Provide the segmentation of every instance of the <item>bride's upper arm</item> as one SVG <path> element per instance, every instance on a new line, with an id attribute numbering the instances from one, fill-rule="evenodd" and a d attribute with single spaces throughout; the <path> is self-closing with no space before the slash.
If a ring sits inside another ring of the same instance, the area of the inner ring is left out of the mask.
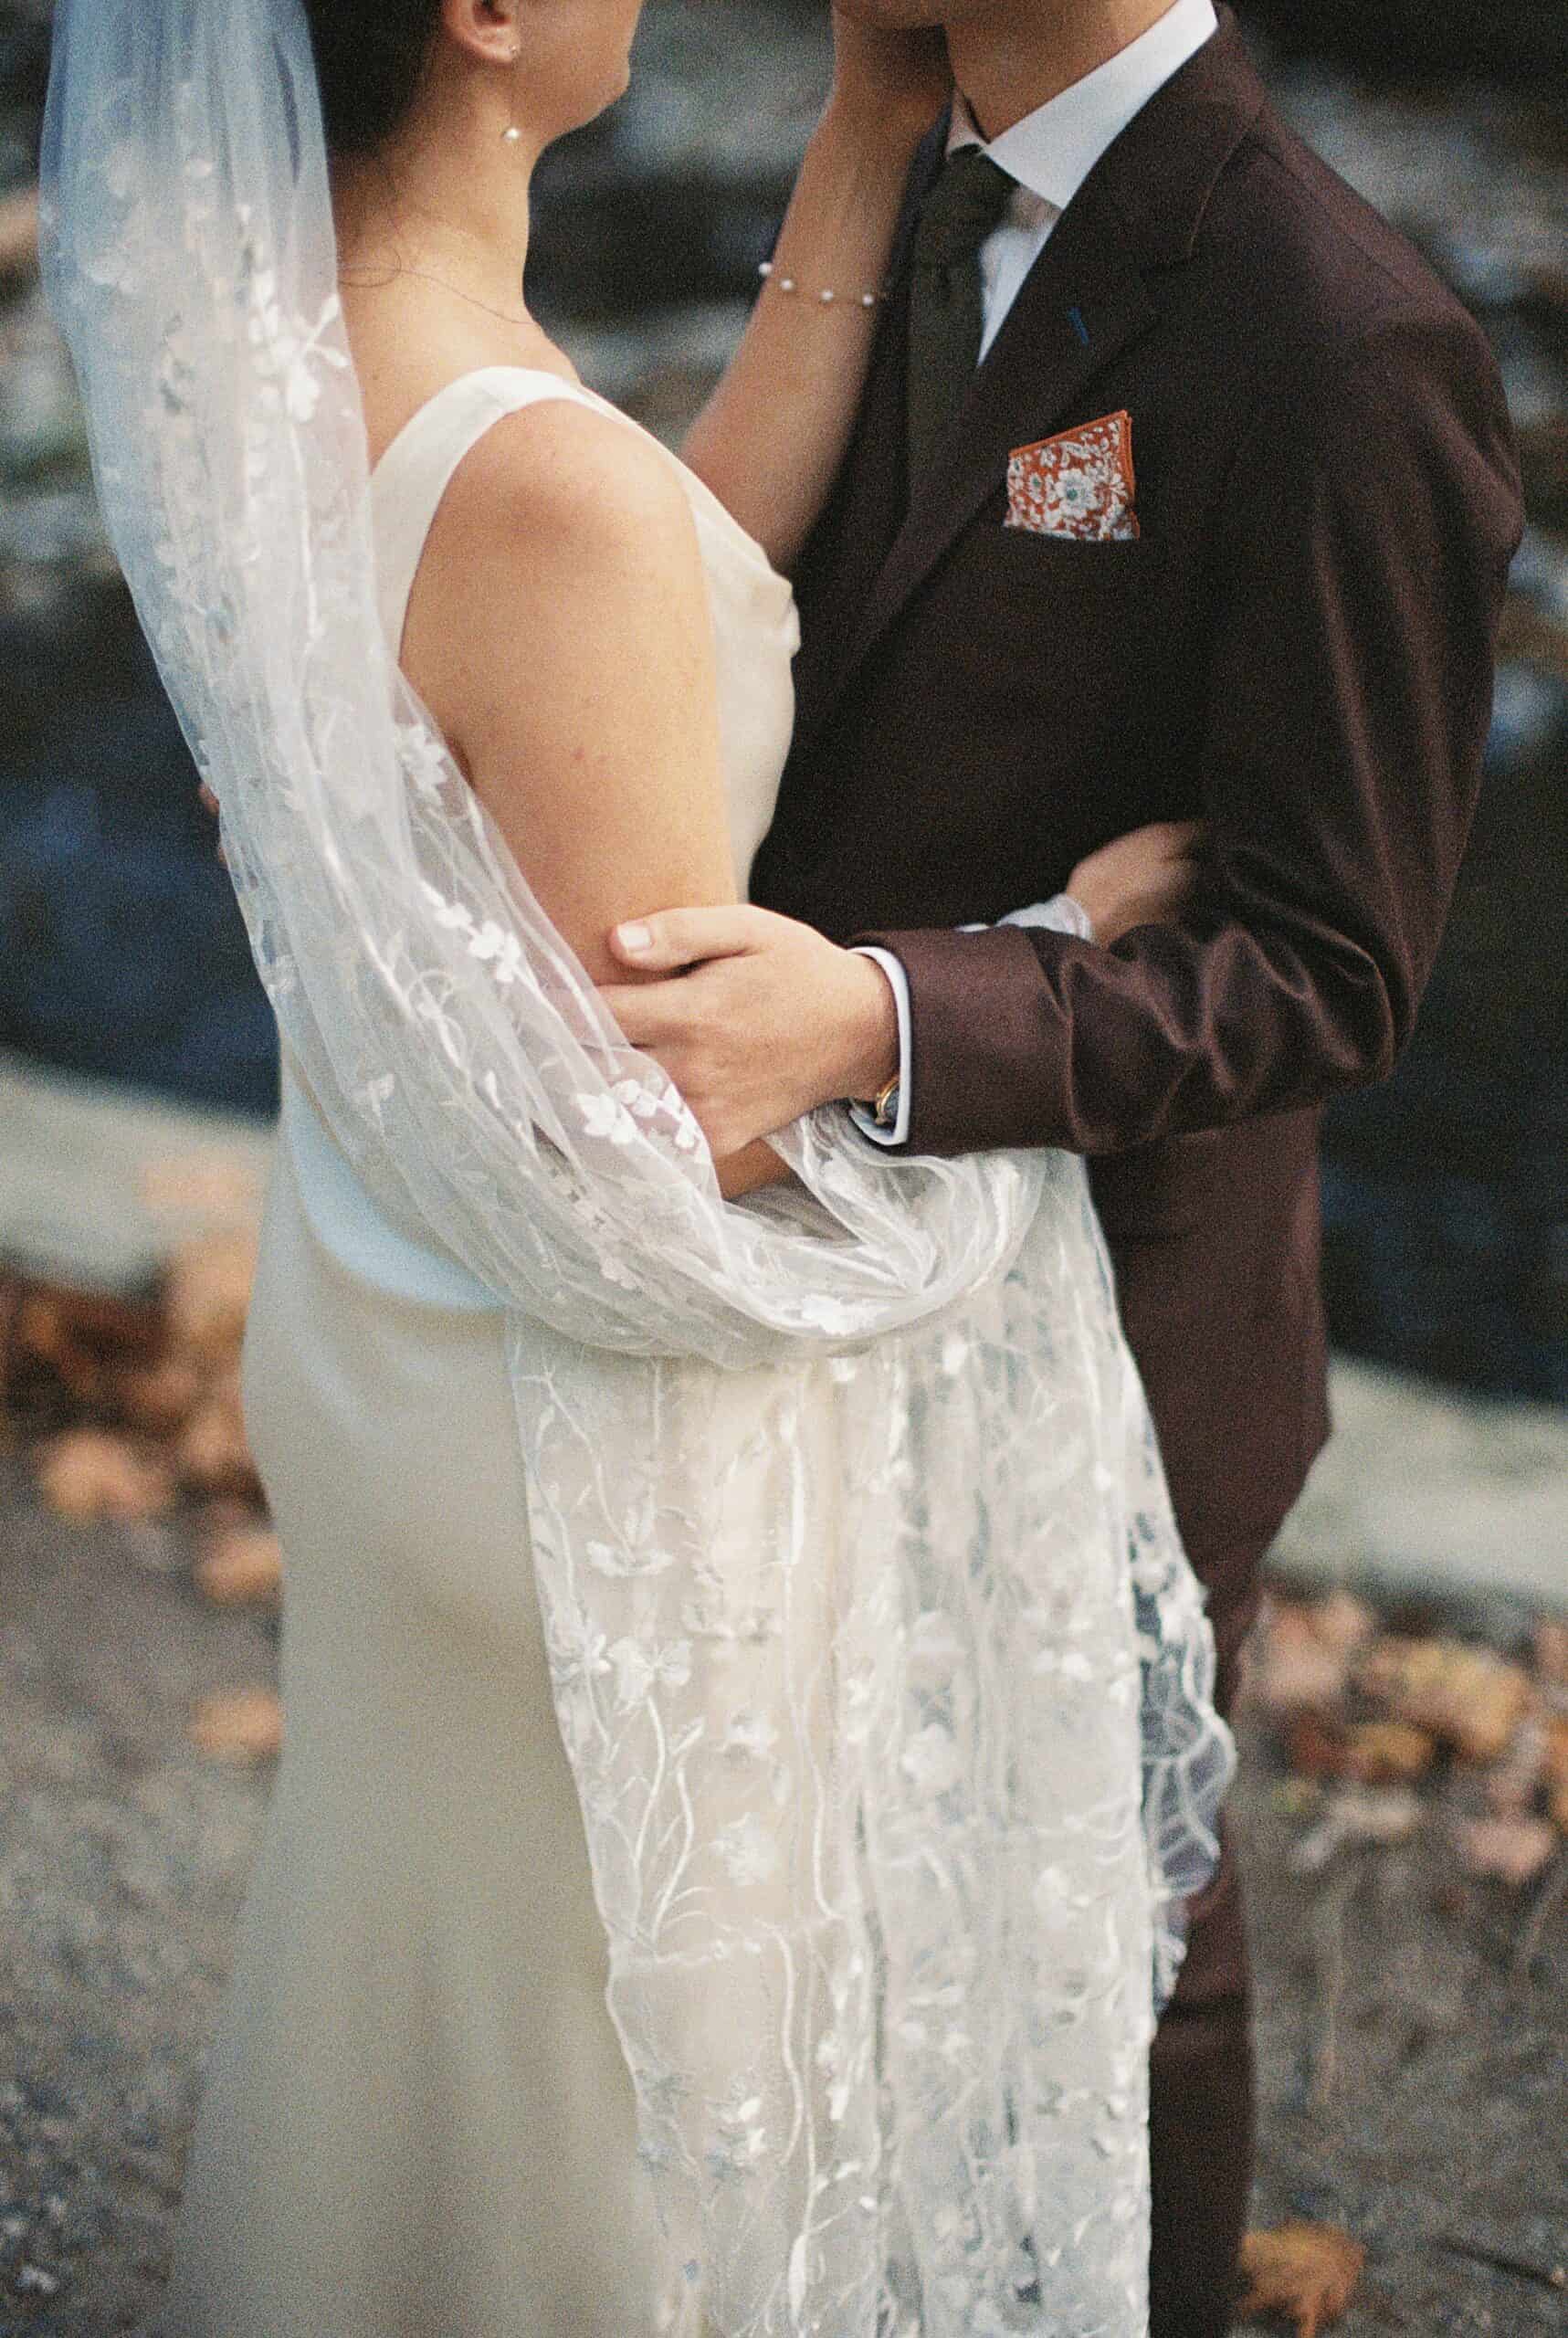
<path id="1" fill-rule="evenodd" d="M 434 522 L 410 602 L 403 664 L 502 831 L 542 906 L 595 977 L 626 979 L 604 947 L 609 927 L 627 916 L 676 905 L 732 900 L 734 886 L 721 769 L 712 627 L 691 505 L 669 458 L 622 422 L 572 402 L 550 400 L 497 423 L 460 465 Z"/>

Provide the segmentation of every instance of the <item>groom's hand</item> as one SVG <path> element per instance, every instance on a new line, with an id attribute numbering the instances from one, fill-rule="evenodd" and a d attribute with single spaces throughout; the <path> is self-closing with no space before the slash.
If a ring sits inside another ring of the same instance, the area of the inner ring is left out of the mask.
<path id="1" fill-rule="evenodd" d="M 602 988 L 605 1004 L 632 1045 L 654 1057 L 674 1081 L 700 1123 L 715 1158 L 723 1159 L 825 1102 L 873 1096 L 898 1071 L 899 1024 L 890 983 L 874 961 L 839 947 L 803 923 L 748 905 L 671 911 L 613 929 L 608 944 L 617 961 L 650 979 Z"/>

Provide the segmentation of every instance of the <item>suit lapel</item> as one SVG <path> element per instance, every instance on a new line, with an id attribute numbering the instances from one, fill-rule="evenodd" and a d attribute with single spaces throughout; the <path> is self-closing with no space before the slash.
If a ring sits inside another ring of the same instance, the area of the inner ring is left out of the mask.
<path id="1" fill-rule="evenodd" d="M 920 151 L 912 168 L 889 261 L 888 300 L 881 314 L 852 443 L 827 519 L 826 537 L 808 551 L 809 581 L 802 579 L 805 646 L 796 665 L 796 740 L 805 740 L 835 700 L 842 683 L 851 631 L 837 613 L 864 608 L 901 523 L 906 493 L 905 374 L 910 290 L 908 258 L 919 210 L 946 150 L 947 118 L 945 111 Z"/>
<path id="2" fill-rule="evenodd" d="M 1096 376 L 1150 330 L 1160 315 L 1149 280 L 1192 258 L 1213 185 L 1267 101 L 1229 8 L 1220 8 L 1220 31 L 1152 100 L 1101 159 L 1061 218 L 1023 287 L 947 436 L 941 454 L 889 544 L 889 497 L 903 493 L 903 381 L 907 350 L 908 262 L 915 209 L 945 146 L 945 121 L 939 125 L 906 213 L 899 252 L 900 279 L 887 313 L 865 414 L 878 438 L 862 428 L 848 473 L 873 469 L 881 489 L 858 557 L 846 545 L 833 606 L 860 612 L 815 667 L 799 735 L 824 722 L 858 669 L 1005 477 L 1010 449 L 1052 434 L 1085 395 Z M 826 595 L 814 619 L 819 628 L 829 610 Z M 855 525 L 854 498 L 846 504 L 846 522 Z M 896 432 L 897 447 L 877 442 Z"/>
<path id="3" fill-rule="evenodd" d="M 1027 277 L 891 547 L 843 660 L 844 683 L 986 500 L 1004 483 L 1012 448 L 1047 437 L 1100 373 L 1147 331 L 1159 315 L 1116 212 L 1100 191 L 1089 186 L 1065 216 Z"/>

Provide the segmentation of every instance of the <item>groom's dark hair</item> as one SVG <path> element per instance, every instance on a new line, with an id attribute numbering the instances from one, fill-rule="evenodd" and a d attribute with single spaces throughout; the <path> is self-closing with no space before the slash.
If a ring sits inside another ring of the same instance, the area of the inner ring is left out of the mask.
<path id="1" fill-rule="evenodd" d="M 415 102 L 439 23 L 440 0 L 372 0 L 369 5 L 356 7 L 342 0 L 304 0 L 318 75 L 327 146 L 333 156 L 373 154 L 399 127 Z"/>

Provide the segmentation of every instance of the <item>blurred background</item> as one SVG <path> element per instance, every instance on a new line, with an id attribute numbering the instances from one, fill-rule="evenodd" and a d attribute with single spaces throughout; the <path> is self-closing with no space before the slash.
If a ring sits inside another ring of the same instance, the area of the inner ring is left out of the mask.
<path id="1" fill-rule="evenodd" d="M 1244 0 L 1239 13 L 1279 104 L 1314 145 L 1413 239 L 1482 322 L 1500 363 L 1522 446 L 1531 527 L 1513 574 L 1481 809 L 1446 945 L 1413 1048 L 1392 1082 L 1331 1112 L 1324 1203 L 1339 1436 L 1278 1553 L 1276 1599 L 1258 1647 L 1238 1814 L 1255 1887 L 1265 2118 L 1258 2215 L 1318 2236 L 1300 2262 L 1253 2269 L 1282 2326 L 1372 2332 L 1561 2331 L 1568 2275 L 1563 1922 L 1568 1886 L 1568 0 Z M 276 1077 L 274 1035 L 189 764 L 98 521 L 71 375 L 35 280 L 32 193 L 50 30 L 48 0 L 0 0 L 0 2333 L 132 2331 L 156 2292 L 200 2066 L 279 1738 L 273 1680 L 279 1564 L 244 1443 L 234 1370 Z M 531 258 L 530 297 L 593 384 L 677 443 L 738 336 L 826 78 L 823 0 L 648 0 L 632 92 L 608 117 L 546 158 Z"/>

